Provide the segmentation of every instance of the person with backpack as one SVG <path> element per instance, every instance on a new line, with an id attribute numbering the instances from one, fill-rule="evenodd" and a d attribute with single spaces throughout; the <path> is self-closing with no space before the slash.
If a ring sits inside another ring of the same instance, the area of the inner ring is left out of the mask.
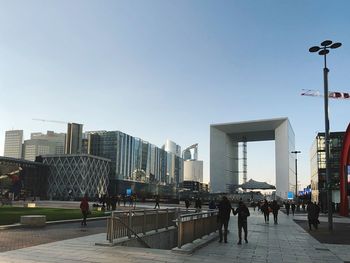
<path id="1" fill-rule="evenodd" d="M 237 215 L 238 213 L 238 234 L 239 240 L 237 244 L 240 245 L 242 244 L 242 227 L 244 231 L 244 237 L 245 243 L 248 243 L 247 237 L 248 233 L 247 222 L 247 217 L 251 216 L 250 215 L 249 209 L 247 207 L 243 202 L 244 201 L 240 201 L 239 204 L 238 208 L 236 210 L 232 209 L 234 215 Z"/>

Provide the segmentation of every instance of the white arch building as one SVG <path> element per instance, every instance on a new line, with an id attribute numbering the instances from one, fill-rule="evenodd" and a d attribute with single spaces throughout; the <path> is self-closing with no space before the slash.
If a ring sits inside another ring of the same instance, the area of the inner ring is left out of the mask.
<path id="1" fill-rule="evenodd" d="M 288 192 L 295 192 L 295 178 L 294 155 L 290 152 L 295 150 L 295 136 L 288 118 L 279 118 L 273 119 L 219 124 L 214 124 L 210 126 L 210 176 L 211 192 L 227 192 L 228 185 L 238 185 L 239 181 L 238 166 L 238 143 L 244 141 L 260 141 L 275 140 L 275 151 L 276 195 L 286 199 Z"/>

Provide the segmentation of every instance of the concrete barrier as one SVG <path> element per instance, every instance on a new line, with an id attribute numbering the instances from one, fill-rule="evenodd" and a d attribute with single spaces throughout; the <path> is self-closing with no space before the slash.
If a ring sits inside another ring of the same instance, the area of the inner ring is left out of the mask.
<path id="1" fill-rule="evenodd" d="M 36 203 L 30 202 L 29 203 L 25 203 L 24 206 L 24 207 L 31 208 L 35 208 L 36 207 Z"/>
<path id="2" fill-rule="evenodd" d="M 45 226 L 46 224 L 46 216 L 44 215 L 25 215 L 20 217 L 20 222 L 22 225 L 29 226 L 38 227 Z"/>

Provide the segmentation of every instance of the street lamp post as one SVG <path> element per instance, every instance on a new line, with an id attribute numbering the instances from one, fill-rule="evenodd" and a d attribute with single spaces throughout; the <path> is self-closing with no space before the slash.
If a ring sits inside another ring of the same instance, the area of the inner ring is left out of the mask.
<path id="1" fill-rule="evenodd" d="M 324 83 L 324 101 L 325 123 L 325 140 L 326 174 L 326 181 L 327 197 L 328 205 L 327 203 L 328 211 L 328 228 L 330 231 L 333 229 L 332 204 L 332 191 L 330 186 L 331 184 L 331 180 L 329 170 L 329 128 L 328 105 L 328 98 L 329 94 L 328 89 L 328 76 L 329 70 L 327 67 L 327 63 L 326 56 L 329 52 L 330 49 L 334 49 L 339 48 L 342 44 L 338 42 L 334 43 L 330 40 L 326 40 L 321 43 L 321 46 L 314 46 L 309 49 L 309 52 L 318 52 L 318 54 L 324 56 L 324 67 L 323 71 Z"/>
<path id="2" fill-rule="evenodd" d="M 297 200 L 298 195 L 297 186 L 298 186 L 297 179 L 297 154 L 302 152 L 300 151 L 294 151 L 290 152 L 295 154 L 295 178 L 296 176 L 295 180 L 296 184 L 295 189 L 295 197 Z"/>

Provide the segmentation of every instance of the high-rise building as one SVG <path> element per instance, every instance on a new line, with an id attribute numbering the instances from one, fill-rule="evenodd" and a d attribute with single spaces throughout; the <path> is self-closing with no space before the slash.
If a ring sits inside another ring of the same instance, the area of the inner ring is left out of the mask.
<path id="1" fill-rule="evenodd" d="M 65 137 L 65 133 L 55 133 L 52 131 L 47 131 L 47 134 L 37 133 L 31 133 L 31 140 L 24 140 L 23 151 L 24 159 L 28 160 L 33 161 L 35 160 L 36 156 L 50 154 L 64 154 Z"/>
<path id="2" fill-rule="evenodd" d="M 164 144 L 162 148 L 167 152 L 169 152 L 175 154 L 177 156 L 181 157 L 181 146 L 178 145 L 174 142 L 168 139 L 167 139 L 165 144 Z"/>
<path id="3" fill-rule="evenodd" d="M 78 154 L 82 153 L 82 138 L 83 140 L 82 134 L 83 126 L 82 124 L 72 123 L 68 123 L 65 148 L 65 153 L 68 154 Z"/>
<path id="4" fill-rule="evenodd" d="M 48 140 L 35 139 L 31 139 L 29 140 L 25 140 L 23 145 L 24 153 L 23 152 L 24 159 L 31 161 L 35 161 L 36 156 L 48 154 L 50 154 L 50 146 Z"/>
<path id="5" fill-rule="evenodd" d="M 184 163 L 184 180 L 187 181 L 192 181 L 199 182 L 203 183 L 203 161 L 193 160 L 185 160 Z"/>
<path id="6" fill-rule="evenodd" d="M 110 159 L 111 161 L 110 179 L 116 181 L 116 184 L 124 186 L 119 188 L 119 193 L 124 193 L 125 187 L 134 187 L 134 183 L 143 184 L 138 191 L 149 191 L 146 189 L 148 184 L 153 184 L 166 186 L 167 185 L 177 186 L 182 177 L 182 165 L 181 158 L 172 153 L 168 153 L 164 150 L 143 140 L 118 131 L 98 131 L 94 132 L 88 132 L 88 153 L 94 155 Z"/>
<path id="7" fill-rule="evenodd" d="M 325 211 L 327 203 L 326 171 L 325 142 L 325 138 L 324 133 L 318 133 L 312 145 L 310 153 L 311 161 L 310 165 L 311 169 L 311 198 L 313 202 L 320 202 L 322 211 Z M 340 158 L 345 132 L 331 132 L 329 138 L 330 138 L 329 147 L 329 170 L 332 192 L 332 200 L 335 204 L 340 202 L 339 184 L 340 186 Z"/>
<path id="8" fill-rule="evenodd" d="M 23 130 L 11 130 L 5 132 L 5 136 L 4 155 L 5 157 L 20 158 L 22 158 L 22 152 L 23 134 Z"/>

